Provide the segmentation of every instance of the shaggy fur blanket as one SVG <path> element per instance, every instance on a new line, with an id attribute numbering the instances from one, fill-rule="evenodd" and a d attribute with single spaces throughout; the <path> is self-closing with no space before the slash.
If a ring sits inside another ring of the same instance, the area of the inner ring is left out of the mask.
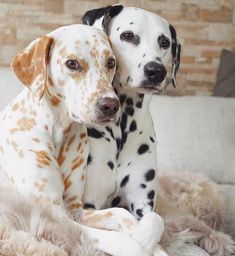
<path id="1" fill-rule="evenodd" d="M 231 256 L 235 249 L 233 240 L 227 235 L 222 232 L 223 218 L 224 200 L 216 184 L 204 176 L 186 173 L 159 174 L 159 193 L 156 211 L 165 219 L 165 230 L 160 244 L 169 256 L 183 256 L 183 252 L 189 244 L 196 244 L 211 255 L 216 256 Z M 106 254 L 97 251 L 93 248 L 92 243 L 78 227 L 74 225 L 69 217 L 60 218 L 50 209 L 49 205 L 38 206 L 30 200 L 23 197 L 16 191 L 12 185 L 6 184 L 0 185 L 0 255 L 3 256 L 50 256 L 102 256 Z"/>

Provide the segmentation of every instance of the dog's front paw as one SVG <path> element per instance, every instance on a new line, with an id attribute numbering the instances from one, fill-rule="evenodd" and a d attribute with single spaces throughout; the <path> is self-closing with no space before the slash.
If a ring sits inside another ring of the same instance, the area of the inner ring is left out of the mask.
<path id="1" fill-rule="evenodd" d="M 139 224 L 133 233 L 133 238 L 141 243 L 142 245 L 148 253 L 152 254 L 154 249 L 156 245 L 160 240 L 162 234 L 164 230 L 164 224 L 163 220 L 159 215 L 154 212 L 148 212 L 150 213 L 146 213 L 140 221 Z"/>

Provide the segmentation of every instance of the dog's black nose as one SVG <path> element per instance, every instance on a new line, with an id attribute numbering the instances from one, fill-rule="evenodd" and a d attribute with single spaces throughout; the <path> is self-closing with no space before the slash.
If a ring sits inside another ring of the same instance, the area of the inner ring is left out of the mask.
<path id="1" fill-rule="evenodd" d="M 115 114 L 116 114 L 119 109 L 119 102 L 116 98 L 104 97 L 106 98 L 102 98 L 98 99 L 97 104 L 97 106 L 100 112 L 105 116 L 109 116 L 109 117 L 114 115 Z"/>
<path id="2" fill-rule="evenodd" d="M 158 63 L 153 61 L 149 62 L 144 66 L 144 74 L 147 79 L 152 82 L 156 83 L 160 83 L 165 79 L 167 72 L 166 67 L 165 69 L 164 65 Z"/>

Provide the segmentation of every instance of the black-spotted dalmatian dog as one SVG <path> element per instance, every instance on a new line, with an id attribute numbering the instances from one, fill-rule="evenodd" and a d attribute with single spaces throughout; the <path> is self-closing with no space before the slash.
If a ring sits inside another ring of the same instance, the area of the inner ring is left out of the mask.
<path id="1" fill-rule="evenodd" d="M 110 207 L 124 207 L 133 213 L 137 218 L 141 218 L 144 214 L 152 210 L 155 206 L 157 184 L 156 165 L 156 141 L 154 129 L 149 107 L 152 94 L 160 94 L 170 81 L 175 87 L 175 79 L 180 63 L 180 52 L 181 46 L 176 37 L 176 32 L 173 26 L 164 19 L 153 13 L 140 9 L 118 5 L 88 11 L 82 19 L 84 23 L 104 30 L 109 36 L 118 65 L 115 80 L 113 85 L 120 100 L 121 106 L 121 114 L 119 120 L 114 124 L 103 126 L 96 125 L 88 127 L 90 150 L 85 197 L 86 207 L 99 209 Z M 166 66 L 169 60 L 172 55 L 172 73 L 171 78 L 167 76 Z"/>

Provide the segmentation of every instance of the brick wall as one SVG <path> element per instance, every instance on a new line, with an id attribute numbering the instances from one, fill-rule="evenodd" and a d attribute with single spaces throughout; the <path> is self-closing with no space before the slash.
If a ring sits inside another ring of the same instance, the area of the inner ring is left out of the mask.
<path id="1" fill-rule="evenodd" d="M 127 0 L 123 1 L 93 0 L 86 1 L 76 0 L 0 0 L 0 65 L 8 66 L 11 58 L 17 51 L 25 46 L 33 39 L 50 31 L 57 27 L 65 24 L 78 23 L 83 13 L 87 10 L 93 8 L 101 7 L 109 4 L 120 3 L 130 6 L 137 6 L 155 12 L 168 20 L 176 27 L 178 35 L 183 47 L 181 66 L 180 73 L 178 76 L 178 86 L 177 90 L 169 89 L 167 94 L 176 95 L 207 95 L 211 93 L 215 84 L 217 71 L 221 49 L 224 48 L 235 50 L 235 0 L 148 0 Z"/>

